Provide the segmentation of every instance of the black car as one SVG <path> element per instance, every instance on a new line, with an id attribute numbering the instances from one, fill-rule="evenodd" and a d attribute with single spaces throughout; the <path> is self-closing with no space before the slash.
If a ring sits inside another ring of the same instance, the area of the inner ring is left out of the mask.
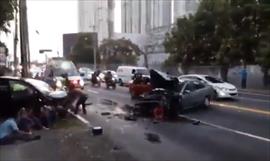
<path id="1" fill-rule="evenodd" d="M 24 107 L 29 109 L 30 108 L 36 111 L 39 111 L 42 106 L 47 105 L 57 105 L 57 103 L 59 103 L 64 100 L 67 95 L 68 94 L 64 91 L 55 91 L 46 83 L 42 81 L 28 78 L 6 77 L 0 77 L 0 114 L 4 115 L 7 114 L 16 114 L 20 108 Z"/>

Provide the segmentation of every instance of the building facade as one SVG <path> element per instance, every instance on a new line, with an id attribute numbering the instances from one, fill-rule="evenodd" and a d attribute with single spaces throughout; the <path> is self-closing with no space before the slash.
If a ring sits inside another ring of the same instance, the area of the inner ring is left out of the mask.
<path id="1" fill-rule="evenodd" d="M 79 32 L 97 32 L 98 36 L 99 44 L 101 43 L 103 39 L 111 38 L 113 34 L 114 30 L 114 0 L 81 0 L 77 2 L 79 3 L 78 4 L 79 10 L 78 8 L 79 16 L 78 18 L 79 22 L 79 27 L 78 25 Z"/>
<path id="2" fill-rule="evenodd" d="M 177 18 L 182 17 L 189 14 L 193 14 L 196 12 L 199 5 L 199 0 L 121 0 L 122 22 L 122 33 L 135 34 L 141 34 L 147 35 L 148 39 L 144 45 L 142 49 L 149 56 L 148 61 L 149 65 L 154 64 L 161 64 L 169 56 L 165 51 L 163 43 L 165 38 L 165 34 L 170 31 Z"/>
<path id="3" fill-rule="evenodd" d="M 148 0 L 122 0 L 121 3 L 121 7 L 122 33 L 137 33 L 141 34 L 145 33 L 146 21 L 146 16 L 145 18 L 146 12 L 146 1 Z"/>

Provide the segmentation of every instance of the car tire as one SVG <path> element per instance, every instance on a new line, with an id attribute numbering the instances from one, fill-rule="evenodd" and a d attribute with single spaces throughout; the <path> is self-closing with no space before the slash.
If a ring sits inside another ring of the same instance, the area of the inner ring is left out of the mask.
<path id="1" fill-rule="evenodd" d="M 218 94 L 216 90 L 214 90 L 214 93 L 212 98 L 215 100 L 218 100 L 219 96 L 218 98 Z"/>
<path id="2" fill-rule="evenodd" d="M 205 98 L 203 104 L 204 109 L 205 108 L 209 108 L 210 106 L 210 97 L 208 96 L 206 97 Z"/>
<path id="3" fill-rule="evenodd" d="M 122 79 L 119 79 L 119 86 L 124 86 Z"/>

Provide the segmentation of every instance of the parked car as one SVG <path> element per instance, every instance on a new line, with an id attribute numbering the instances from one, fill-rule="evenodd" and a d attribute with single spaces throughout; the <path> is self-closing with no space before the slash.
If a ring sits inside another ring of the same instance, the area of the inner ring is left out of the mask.
<path id="1" fill-rule="evenodd" d="M 119 84 L 123 86 L 124 85 L 128 85 L 132 79 L 132 77 L 133 77 L 135 73 L 139 73 L 143 75 L 145 77 L 150 77 L 149 72 L 149 70 L 148 69 L 144 67 L 128 66 L 119 66 L 116 73 L 117 73 L 118 77 L 118 80 Z"/>
<path id="2" fill-rule="evenodd" d="M 151 83 L 153 90 L 139 99 L 135 105 L 135 107 L 146 109 L 146 111 L 150 112 L 159 104 L 163 104 L 166 112 L 169 116 L 176 115 L 180 112 L 186 109 L 197 107 L 210 107 L 211 96 L 213 92 L 212 87 L 199 81 L 195 80 L 187 79 L 183 79 L 179 81 L 177 78 L 173 78 L 169 77 L 164 73 L 160 72 L 156 70 L 150 70 L 150 76 Z"/>
<path id="3" fill-rule="evenodd" d="M 80 68 L 79 67 L 79 72 L 83 79 L 89 81 L 90 81 L 92 77 L 92 75 L 94 72 L 92 69 L 84 67 Z"/>
<path id="4" fill-rule="evenodd" d="M 0 99 L 1 105 L 0 110 L 0 114 L 6 114 L 12 112 L 13 114 L 17 113 L 19 109 L 23 107 L 27 108 L 31 108 L 34 110 L 38 111 L 42 106 L 46 105 L 50 105 L 57 106 L 61 104 L 66 97 L 67 95 L 68 94 L 64 91 L 54 91 L 46 82 L 34 79 L 27 78 L 7 77 L 0 77 Z"/>
<path id="5" fill-rule="evenodd" d="M 73 84 L 76 88 L 80 88 L 83 89 L 84 87 L 84 81 L 77 69 L 72 61 L 67 60 L 57 58 L 59 59 L 54 59 L 49 62 L 46 67 L 46 69 L 44 75 L 44 81 L 46 82 L 54 88 L 57 89 L 57 88 L 61 89 L 65 84 L 65 80 L 62 76 L 67 74 L 68 80 L 71 84 Z"/>
<path id="6" fill-rule="evenodd" d="M 211 86 L 214 90 L 214 97 L 217 98 L 230 98 L 234 97 L 238 95 L 238 91 L 236 87 L 233 85 L 227 82 L 225 82 L 219 79 L 208 75 L 191 74 L 189 75 L 183 75 L 177 78 L 181 79 L 179 80 L 184 79 L 191 79 L 200 81 L 206 84 Z"/>

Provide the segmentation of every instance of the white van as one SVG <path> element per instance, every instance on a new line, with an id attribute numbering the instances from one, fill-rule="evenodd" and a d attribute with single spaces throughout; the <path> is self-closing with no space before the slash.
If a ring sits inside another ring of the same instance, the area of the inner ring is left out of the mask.
<path id="1" fill-rule="evenodd" d="M 144 76 L 150 77 L 150 75 L 148 69 L 144 67 L 128 66 L 119 66 L 117 69 L 117 73 L 120 86 L 121 85 L 129 84 L 130 80 L 132 80 L 132 78 L 134 74 L 133 72 L 135 71 L 135 73 L 140 73 Z"/>

